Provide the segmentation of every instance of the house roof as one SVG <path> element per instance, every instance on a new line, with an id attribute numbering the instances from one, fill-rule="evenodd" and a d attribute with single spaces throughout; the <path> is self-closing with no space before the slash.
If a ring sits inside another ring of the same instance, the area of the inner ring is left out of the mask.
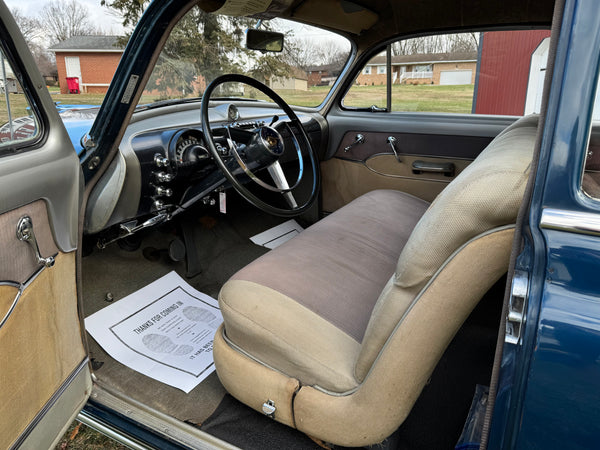
<path id="1" fill-rule="evenodd" d="M 49 48 L 50 51 L 57 52 L 117 52 L 122 53 L 124 50 L 124 46 L 120 43 L 119 36 L 93 35 L 89 35 L 87 36 L 74 36 L 58 43 Z"/>
<path id="2" fill-rule="evenodd" d="M 417 54 L 409 55 L 398 55 L 392 56 L 392 64 L 395 65 L 418 64 L 446 62 L 477 62 L 477 52 L 454 52 L 452 53 Z M 386 55 L 377 55 L 368 62 L 368 65 L 386 65 Z"/>
<path id="3" fill-rule="evenodd" d="M 320 72 L 318 71 L 327 72 L 331 72 L 338 71 L 338 73 L 341 69 L 339 64 L 331 63 L 333 64 L 314 65 L 306 68 L 307 72 Z"/>
<path id="4" fill-rule="evenodd" d="M 297 67 L 292 67 L 291 69 L 291 73 L 292 77 L 293 77 L 300 80 L 307 80 L 308 78 L 307 72 Z"/>

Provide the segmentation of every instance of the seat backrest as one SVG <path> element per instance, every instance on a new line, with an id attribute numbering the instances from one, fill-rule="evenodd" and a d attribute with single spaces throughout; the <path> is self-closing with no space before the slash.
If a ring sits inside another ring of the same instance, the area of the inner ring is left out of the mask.
<path id="1" fill-rule="evenodd" d="M 358 380 L 363 380 L 393 332 L 403 325 L 404 319 L 418 301 L 428 292 L 440 292 L 463 297 L 458 299 L 465 306 L 460 312 L 461 317 L 435 325 L 443 327 L 445 322 L 454 329 L 439 334 L 451 338 L 470 311 L 479 299 L 506 270 L 511 243 L 514 225 L 523 196 L 529 174 L 536 135 L 538 116 L 528 116 L 519 120 L 498 135 L 478 157 L 437 197 L 417 224 L 399 257 L 396 271 L 383 290 L 373 310 L 355 367 L 355 374 Z M 481 262 L 471 273 L 461 273 L 464 268 L 449 264 L 460 252 L 468 250 Z M 433 347 L 444 350 L 448 342 L 431 343 Z M 488 248 L 482 247 L 473 243 L 484 238 Z M 444 302 L 449 299 L 442 295 L 435 301 Z M 425 340 L 428 323 L 422 323 Z M 457 291 L 456 283 L 462 283 Z M 430 320 L 425 315 L 422 320 Z"/>

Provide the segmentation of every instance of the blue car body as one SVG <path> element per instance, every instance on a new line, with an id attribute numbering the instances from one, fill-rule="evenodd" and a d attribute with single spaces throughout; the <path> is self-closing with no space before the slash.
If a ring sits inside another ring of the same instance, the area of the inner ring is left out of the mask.
<path id="1" fill-rule="evenodd" d="M 597 1 L 566 1 L 556 62 L 536 179 L 524 234 L 525 245 L 517 261 L 517 269 L 525 272 L 529 280 L 529 298 L 522 341 L 516 345 L 505 343 L 489 448 L 547 449 L 552 448 L 586 449 L 597 448 L 600 437 L 600 235 L 598 227 L 600 203 L 581 192 L 581 180 L 590 133 L 600 60 L 600 17 Z"/>
<path id="2" fill-rule="evenodd" d="M 77 155 L 81 155 L 85 149 L 82 145 L 82 139 L 89 131 L 99 111 L 99 106 L 95 105 L 66 105 L 58 104 L 57 108 L 66 128 Z"/>

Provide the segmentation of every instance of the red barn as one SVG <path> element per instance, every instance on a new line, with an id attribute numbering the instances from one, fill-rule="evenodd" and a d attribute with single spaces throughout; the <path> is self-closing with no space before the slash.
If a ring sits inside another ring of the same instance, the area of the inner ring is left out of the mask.
<path id="1" fill-rule="evenodd" d="M 125 48 L 120 43 L 118 36 L 96 36 L 75 36 L 59 43 L 48 49 L 55 53 L 60 89 L 63 94 L 68 94 L 67 77 L 78 77 L 80 92 L 95 93 L 106 93 Z"/>
<path id="2" fill-rule="evenodd" d="M 518 31 L 486 32 L 482 34 L 480 42 L 480 57 L 478 67 L 473 110 L 477 114 L 512 115 L 523 115 L 540 109 L 538 103 L 541 98 L 541 90 L 547 55 L 547 47 L 545 39 L 550 36 L 550 30 L 524 30 Z"/>

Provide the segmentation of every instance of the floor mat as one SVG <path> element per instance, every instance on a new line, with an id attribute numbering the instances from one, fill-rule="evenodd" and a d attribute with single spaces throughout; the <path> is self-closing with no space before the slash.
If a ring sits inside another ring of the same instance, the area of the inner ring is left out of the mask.
<path id="1" fill-rule="evenodd" d="M 313 449 L 318 450 L 324 448 L 299 431 L 281 424 L 263 415 L 244 405 L 231 396 L 227 394 L 214 413 L 201 425 L 200 429 L 212 435 L 241 448 L 249 450 L 266 450 L 270 449 L 307 450 Z"/>
<path id="2" fill-rule="evenodd" d="M 82 260 L 84 312 L 87 316 L 128 295 L 173 270 L 185 277 L 186 265 L 184 261 L 174 262 L 168 259 L 164 250 L 158 260 L 148 260 L 144 255 L 144 248 L 166 249 L 171 241 L 177 237 L 176 225 L 154 228 L 140 234 L 143 238 L 141 247 L 134 251 L 125 251 L 114 243 L 101 251 L 96 249 Z M 258 246 L 249 241 L 249 237 L 266 228 L 278 224 L 283 220 L 240 206 L 240 214 L 220 215 L 213 217 L 188 215 L 186 219 L 192 223 L 203 271 L 198 275 L 186 280 L 195 288 L 216 298 L 223 283 L 234 273 L 249 262 L 267 252 L 266 248 Z M 188 394 L 133 371 L 110 357 L 93 339 L 89 338 L 88 344 L 94 372 L 100 384 L 130 397 L 180 420 L 199 424 L 213 413 L 225 395 L 225 391 L 214 373 Z"/>

